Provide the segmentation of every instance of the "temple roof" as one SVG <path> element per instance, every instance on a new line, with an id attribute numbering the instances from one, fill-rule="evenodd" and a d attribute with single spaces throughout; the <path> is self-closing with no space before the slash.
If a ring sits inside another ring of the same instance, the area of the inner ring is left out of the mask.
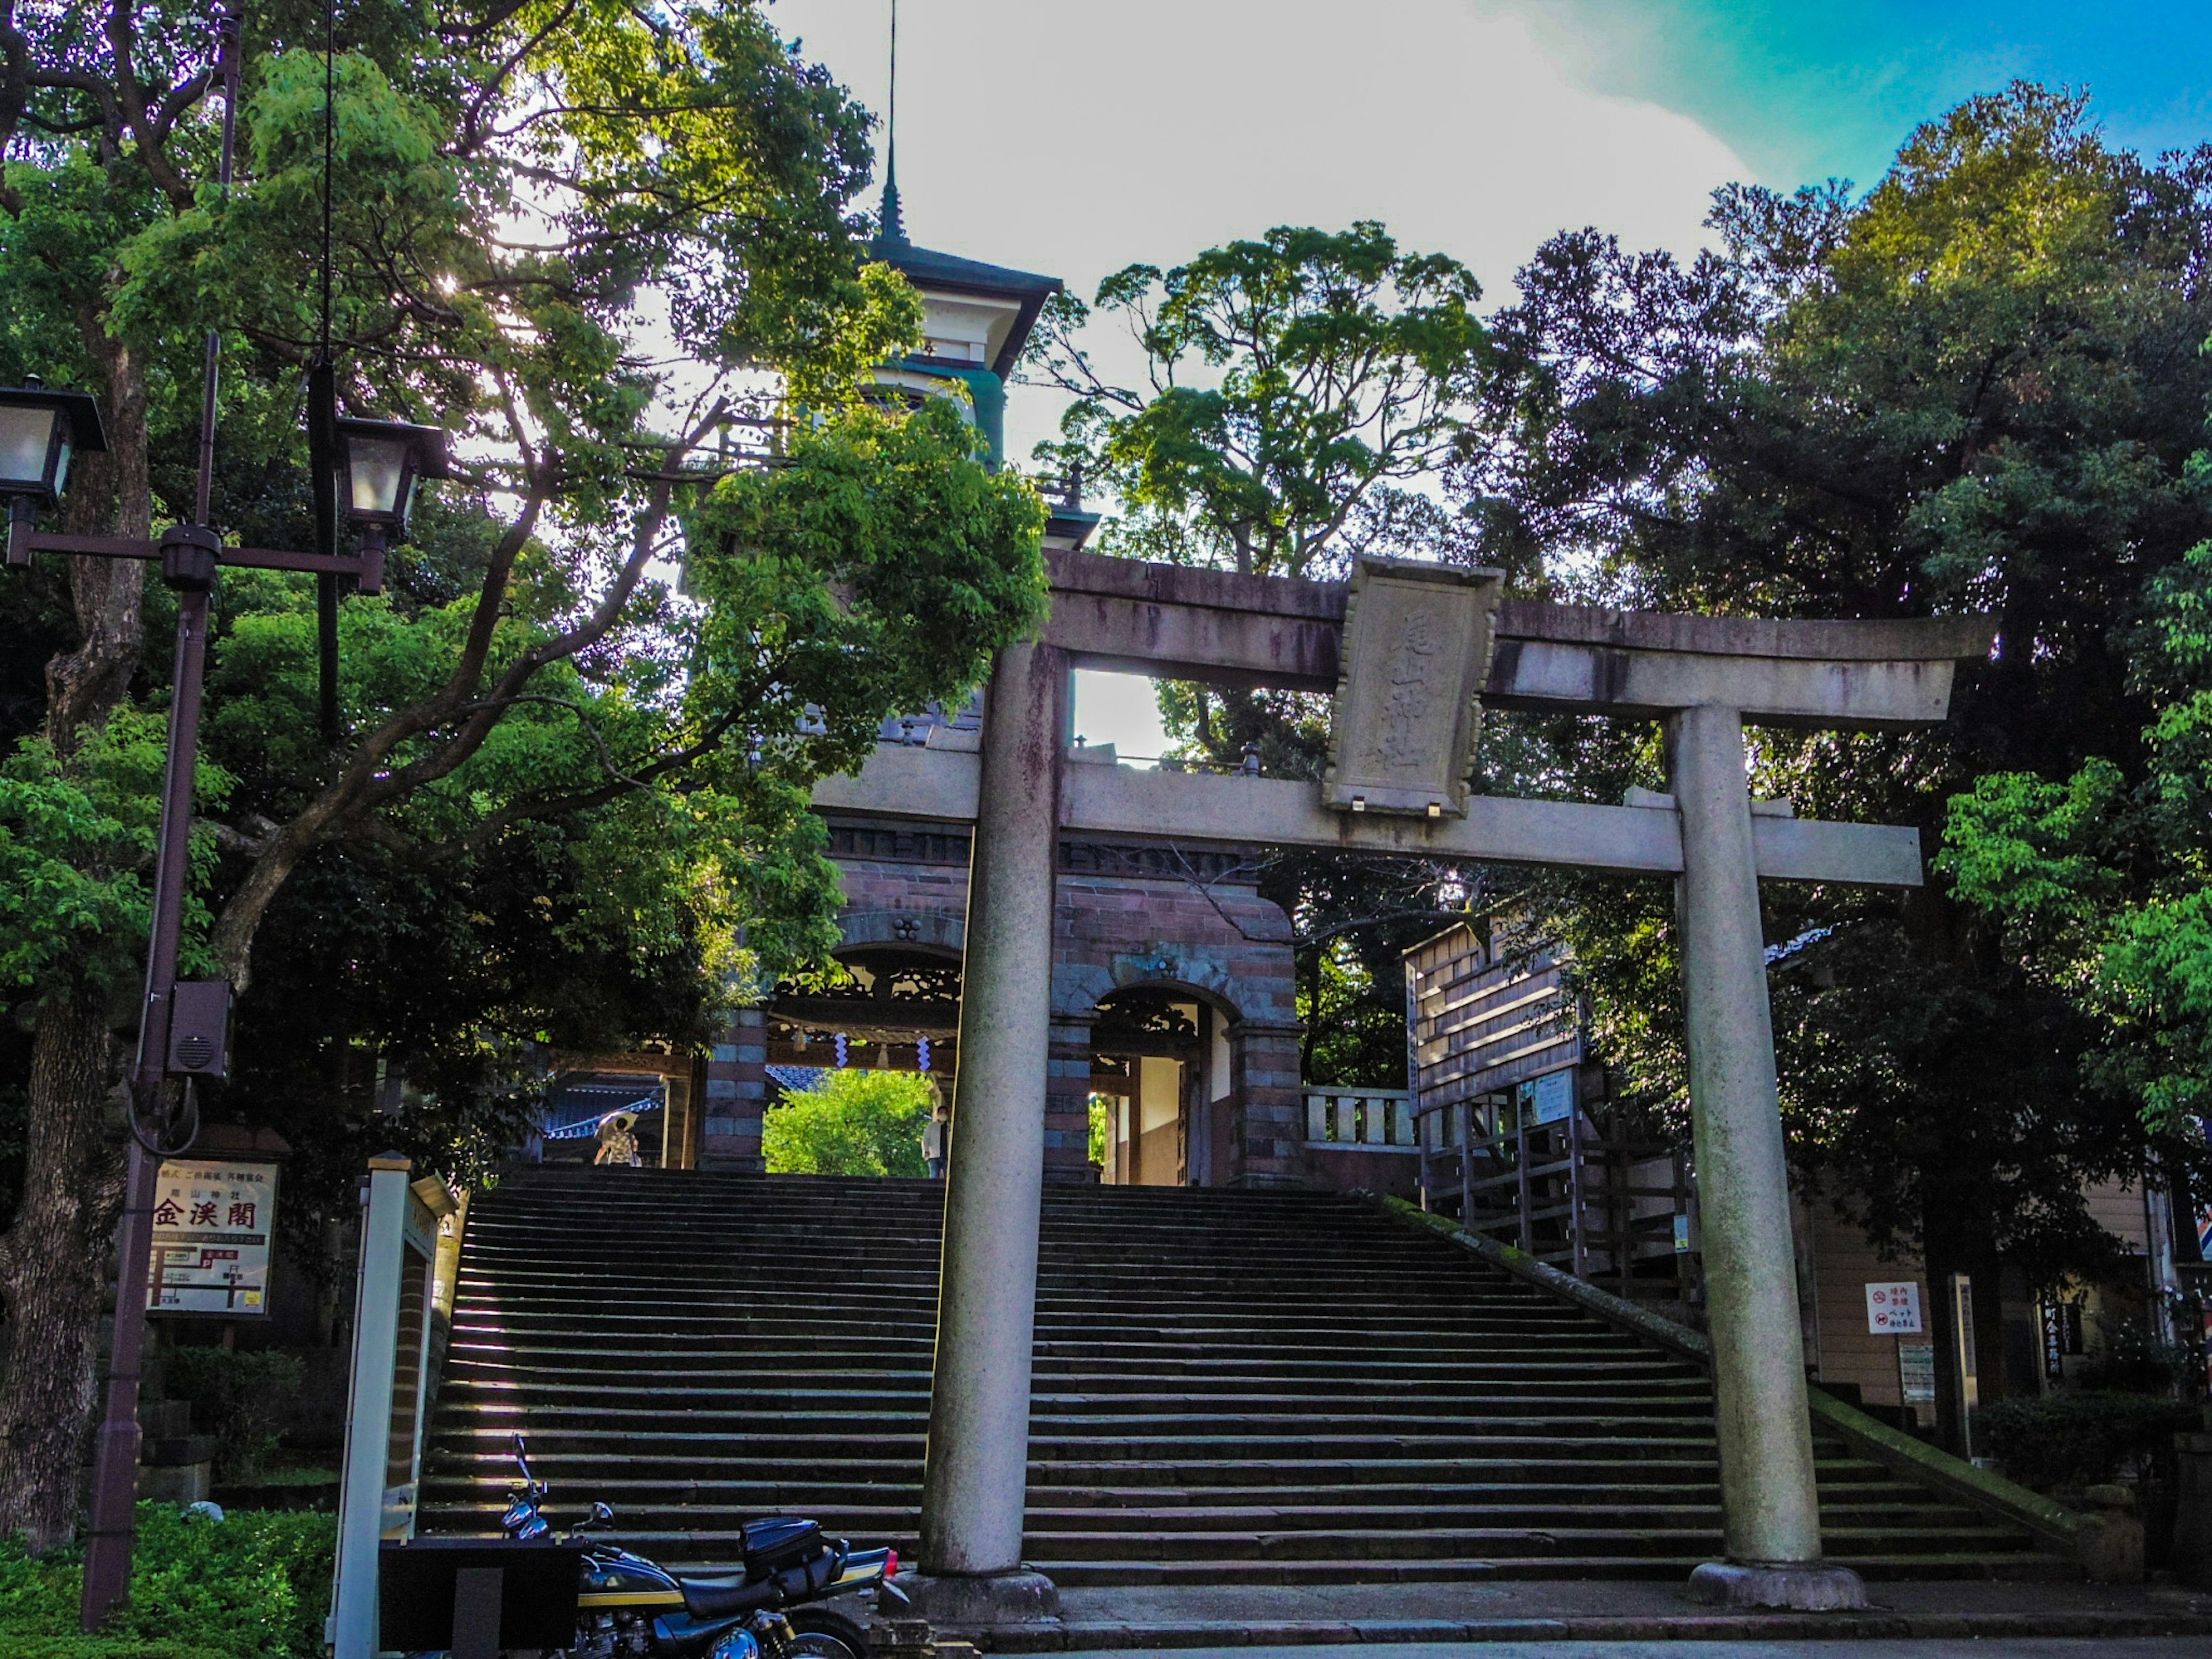
<path id="1" fill-rule="evenodd" d="M 1019 314 L 990 365 L 1002 380 L 1010 375 L 1046 299 L 1063 288 L 1061 279 L 985 263 L 915 245 L 907 234 L 895 175 L 884 186 L 881 229 L 870 244 L 871 257 L 902 272 L 918 289 L 1016 301 Z"/>

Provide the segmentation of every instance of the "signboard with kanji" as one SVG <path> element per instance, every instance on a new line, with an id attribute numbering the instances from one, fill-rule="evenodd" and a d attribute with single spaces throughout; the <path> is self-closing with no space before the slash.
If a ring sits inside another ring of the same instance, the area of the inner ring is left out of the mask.
<path id="1" fill-rule="evenodd" d="M 1573 1115 L 1577 1073 L 1569 1069 L 1553 1072 L 1521 1083 L 1516 1091 L 1524 1121 L 1532 1127 L 1566 1121 Z"/>
<path id="2" fill-rule="evenodd" d="M 265 1314 L 277 1172 L 275 1164 L 235 1160 L 173 1159 L 161 1164 L 155 1195 L 149 1306 L 152 1312 L 258 1316 Z"/>
<path id="3" fill-rule="evenodd" d="M 1923 1332 L 1920 1286 L 1915 1282 L 1870 1283 L 1865 1285 L 1869 1331 L 1880 1334 L 1916 1334 Z"/>
<path id="4" fill-rule="evenodd" d="M 1899 1342 L 1897 1349 L 1902 1399 L 1908 1405 L 1931 1404 L 1936 1401 L 1935 1348 L 1931 1343 Z"/>

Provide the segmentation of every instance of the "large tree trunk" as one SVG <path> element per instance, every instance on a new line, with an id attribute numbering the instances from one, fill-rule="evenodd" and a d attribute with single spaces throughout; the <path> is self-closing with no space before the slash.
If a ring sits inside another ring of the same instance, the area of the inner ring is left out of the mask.
<path id="1" fill-rule="evenodd" d="M 107 1026 L 108 998 L 100 988 L 75 975 L 48 991 L 40 1007 L 29 1087 L 25 1190 L 13 1224 L 0 1245 L 0 1307 L 8 1321 L 9 1362 L 0 1385 L 0 1535 L 21 1530 L 35 1553 L 73 1537 L 76 1520 L 80 1464 L 98 1395 L 99 1328 L 120 1191 L 120 1157 L 106 1112 L 118 1058 Z M 81 642 L 48 664 L 46 737 L 62 755 L 75 751 L 85 730 L 100 726 L 127 694 L 143 646 L 143 562 L 76 557 L 70 577 Z M 142 363 L 128 349 L 107 338 L 94 319 L 84 332 L 105 368 L 112 451 L 82 458 L 70 494 L 67 526 L 73 532 L 150 538 L 152 505 L 147 465 L 146 393 Z"/>
<path id="2" fill-rule="evenodd" d="M 70 1540 L 75 1531 L 86 1436 L 98 1395 L 99 1329 L 120 1191 L 118 1160 L 103 1119 L 112 1067 L 106 996 L 97 986 L 79 982 L 46 999 L 33 1050 L 25 1188 L 14 1224 L 0 1244 L 0 1291 L 9 1319 L 9 1350 L 4 1385 L 0 1385 L 0 1535 L 20 1531 L 34 1553 Z"/>
<path id="3" fill-rule="evenodd" d="M 147 563 L 138 560 L 77 556 L 70 560 L 71 593 L 81 639 L 76 649 L 54 657 L 47 665 L 46 738 L 64 755 L 75 751 L 84 727 L 100 726 L 127 693 L 143 648 L 143 596 Z M 151 538 L 152 504 L 147 449 L 147 397 L 142 362 L 134 353 L 88 325 L 86 331 L 106 368 L 111 450 L 77 458 L 65 513 L 70 533 Z"/>

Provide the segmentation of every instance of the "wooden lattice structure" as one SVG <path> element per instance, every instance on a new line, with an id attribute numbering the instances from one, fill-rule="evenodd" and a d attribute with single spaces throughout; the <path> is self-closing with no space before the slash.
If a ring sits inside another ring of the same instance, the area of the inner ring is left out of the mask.
<path id="1" fill-rule="evenodd" d="M 1425 1206 L 1454 1212 L 1468 1225 L 1619 1292 L 1689 1299 L 1695 1295 L 1693 1197 L 1687 1164 L 1677 1148 L 1632 1133 L 1607 1097 L 1602 1068 L 1589 1062 L 1580 1007 L 1565 980 L 1563 949 L 1510 918 L 1488 917 L 1481 928 L 1462 922 L 1406 953 L 1408 1064 Z"/>

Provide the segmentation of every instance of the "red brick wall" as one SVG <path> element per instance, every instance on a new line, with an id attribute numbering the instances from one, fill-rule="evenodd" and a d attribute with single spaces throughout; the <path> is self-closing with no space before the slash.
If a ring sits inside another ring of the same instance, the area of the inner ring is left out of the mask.
<path id="1" fill-rule="evenodd" d="M 1047 1179 L 1063 1182 L 1089 1181 L 1090 1029 L 1098 1000 L 1120 988 L 1155 982 L 1192 992 L 1222 1011 L 1231 1023 L 1232 1093 L 1215 1109 L 1228 1118 L 1229 1158 L 1214 1179 L 1237 1184 L 1279 1184 L 1304 1181 L 1303 1112 L 1291 926 L 1280 908 L 1213 865 L 1188 866 L 1170 853 L 1070 843 L 1063 848 L 1056 927 L 1054 1009 L 1045 1127 Z M 832 825 L 849 937 L 881 941 L 906 917 L 921 923 L 923 941 L 957 949 L 963 934 L 968 877 L 965 834 L 872 825 Z M 736 1018 L 709 1060 L 702 1164 L 712 1168 L 759 1168 L 759 1119 L 766 1091 L 763 1014 L 750 1010 Z"/>

